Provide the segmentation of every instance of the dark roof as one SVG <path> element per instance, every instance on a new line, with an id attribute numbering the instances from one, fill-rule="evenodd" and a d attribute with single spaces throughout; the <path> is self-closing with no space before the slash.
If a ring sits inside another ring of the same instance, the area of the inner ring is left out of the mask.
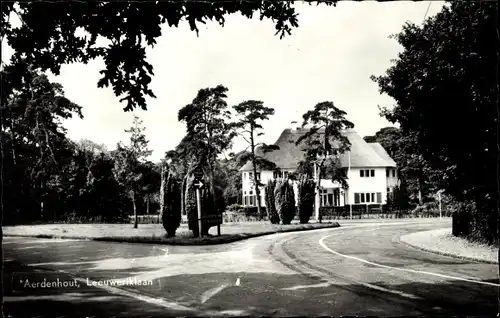
<path id="1" fill-rule="evenodd" d="M 288 128 L 283 131 L 278 139 L 274 144 L 281 148 L 263 155 L 260 148 L 256 148 L 256 154 L 265 158 L 273 162 L 281 169 L 296 169 L 299 163 L 304 157 L 305 144 L 301 144 L 296 146 L 295 143 L 299 136 L 308 131 L 308 128 L 300 128 L 294 129 Z M 348 138 L 351 144 L 350 159 L 351 163 L 351 167 L 391 167 L 395 166 L 395 162 L 390 157 L 384 150 L 385 155 L 380 153 L 378 146 L 371 146 L 352 129 L 342 130 L 342 134 Z M 349 153 L 345 153 L 340 156 L 340 162 L 342 167 L 349 167 Z M 239 171 L 252 171 L 252 166 L 251 162 L 247 162 Z M 318 132 L 324 134 L 324 130 Z"/>

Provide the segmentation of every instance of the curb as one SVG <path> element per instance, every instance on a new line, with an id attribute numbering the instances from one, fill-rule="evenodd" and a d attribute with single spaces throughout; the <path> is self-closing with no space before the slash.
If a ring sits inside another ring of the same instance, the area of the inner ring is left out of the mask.
<path id="1" fill-rule="evenodd" d="M 411 243 L 408 242 L 400 237 L 399 240 L 400 241 L 409 246 L 416 249 L 431 253 L 438 255 L 450 257 L 464 260 L 473 261 L 481 263 L 498 265 L 498 261 L 491 261 L 483 259 L 472 257 L 459 255 L 451 253 L 434 250 L 427 248 Z"/>
<path id="2" fill-rule="evenodd" d="M 121 243 L 165 245 L 180 246 L 195 246 L 218 245 L 227 244 L 252 238 L 281 233 L 297 232 L 327 229 L 336 228 L 340 227 L 340 223 L 336 222 L 323 227 L 311 228 L 299 228 L 287 229 L 276 231 L 270 231 L 252 234 L 246 233 L 238 234 L 230 236 L 232 234 L 226 234 L 229 235 L 220 240 L 215 239 L 213 240 L 201 240 L 198 238 L 193 238 L 188 241 L 166 241 L 149 238 L 133 237 L 97 237 L 93 238 L 78 236 L 72 236 L 44 234 L 34 235 L 17 234 L 3 235 L 3 237 L 26 237 L 52 239 L 73 239 L 91 241 Z M 212 237 L 217 238 L 217 236 L 213 236 Z M 162 238 L 159 235 L 158 238 Z"/>

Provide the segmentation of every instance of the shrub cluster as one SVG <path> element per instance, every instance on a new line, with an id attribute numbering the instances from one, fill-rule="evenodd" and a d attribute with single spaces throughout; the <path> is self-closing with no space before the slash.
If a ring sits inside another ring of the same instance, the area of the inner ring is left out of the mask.
<path id="1" fill-rule="evenodd" d="M 308 223 L 313 213 L 315 192 L 315 182 L 312 180 L 304 178 L 301 178 L 298 183 L 297 189 L 298 191 L 298 203 L 297 203 L 300 222 L 302 224 Z"/>
<path id="2" fill-rule="evenodd" d="M 195 180 L 194 176 L 189 176 L 186 184 L 185 205 L 186 212 L 188 220 L 188 228 L 193 232 L 194 236 L 199 236 L 198 214 L 196 193 Z M 201 206 L 202 218 L 208 216 L 217 214 L 217 209 L 214 205 L 210 190 L 206 188 L 201 191 L 201 195 L 200 200 Z M 201 234 L 204 236 L 208 235 L 209 230 L 211 226 L 217 225 L 215 221 L 203 220 L 202 225 Z M 204 183 L 208 185 L 210 183 L 206 182 Z"/>
<path id="3" fill-rule="evenodd" d="M 292 183 L 289 180 L 285 179 L 284 180 L 280 180 L 276 183 L 276 187 L 274 191 L 276 212 L 279 216 L 281 223 L 286 225 L 291 223 L 295 216 L 296 212 L 294 191 Z"/>
<path id="4" fill-rule="evenodd" d="M 237 204 L 234 204 L 229 206 L 227 210 L 230 212 L 238 214 L 243 215 L 246 217 L 259 217 L 258 212 L 258 210 L 256 206 L 245 206 Z M 265 206 L 261 206 L 261 209 L 262 213 L 266 213 L 266 209 L 267 210 Z"/>
<path id="5" fill-rule="evenodd" d="M 271 180 L 266 184 L 265 189 L 265 201 L 267 214 L 269 221 L 273 224 L 279 224 L 280 222 L 280 218 L 277 211 L 275 203 L 275 189 L 277 184 L 276 180 Z"/>
<path id="6" fill-rule="evenodd" d="M 181 205 L 181 190 L 179 185 L 177 181 L 170 173 L 165 173 L 162 177 L 162 181 L 160 191 L 160 202 L 161 206 L 160 213 L 163 226 L 167 232 L 167 237 L 174 237 L 177 229 L 180 225 L 182 216 Z"/>

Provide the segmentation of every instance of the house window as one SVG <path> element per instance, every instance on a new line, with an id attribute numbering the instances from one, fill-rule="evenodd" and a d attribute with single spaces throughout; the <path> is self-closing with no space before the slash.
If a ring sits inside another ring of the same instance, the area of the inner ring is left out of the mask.
<path id="1" fill-rule="evenodd" d="M 390 170 L 388 169 L 386 169 L 386 177 L 390 177 Z"/>
<path id="2" fill-rule="evenodd" d="M 327 190 L 325 189 L 320 189 L 319 194 L 320 192 L 320 206 L 326 206 L 327 204 L 327 194 L 326 196 Z"/>
<path id="3" fill-rule="evenodd" d="M 243 205 L 246 206 L 255 206 L 256 202 L 256 195 L 253 194 L 253 191 L 248 191 L 248 193 L 247 195 L 247 191 L 244 191 L 243 201 Z"/>
<path id="4" fill-rule="evenodd" d="M 378 193 L 354 193 L 354 204 L 367 203 L 365 204 L 372 203 L 381 203 L 382 193 L 380 192 L 376 192 Z"/>
<path id="5" fill-rule="evenodd" d="M 253 178 L 253 174 L 251 171 L 249 174 L 249 178 L 252 179 Z"/>
<path id="6" fill-rule="evenodd" d="M 261 180 L 261 172 L 257 172 L 256 174 L 257 180 Z"/>
<path id="7" fill-rule="evenodd" d="M 283 172 L 281 171 L 274 171 L 273 174 L 273 178 L 275 179 L 282 178 L 283 176 Z"/>
<path id="8" fill-rule="evenodd" d="M 392 171 L 392 177 L 395 177 L 396 175 L 396 171 L 394 168 Z"/>
<path id="9" fill-rule="evenodd" d="M 328 201 L 328 205 L 331 206 L 333 205 L 333 193 L 328 193 L 327 195 Z"/>
<path id="10" fill-rule="evenodd" d="M 374 177 L 375 175 L 375 170 L 366 169 L 364 170 L 360 170 L 360 177 Z"/>

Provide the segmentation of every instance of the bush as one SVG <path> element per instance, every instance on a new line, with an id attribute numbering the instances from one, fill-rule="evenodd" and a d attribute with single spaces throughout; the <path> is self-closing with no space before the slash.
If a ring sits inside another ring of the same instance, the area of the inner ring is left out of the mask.
<path id="1" fill-rule="evenodd" d="M 161 217 L 162 222 L 163 226 L 167 232 L 167 237 L 174 237 L 177 229 L 179 228 L 181 221 L 181 194 L 179 185 L 177 181 L 169 173 L 166 177 L 162 178 L 162 182 L 160 191 Z"/>
<path id="2" fill-rule="evenodd" d="M 315 193 L 315 182 L 309 179 L 301 178 L 298 183 L 297 190 L 298 188 L 298 210 L 300 223 L 304 224 L 308 223 L 313 213 Z"/>
<path id="3" fill-rule="evenodd" d="M 265 187 L 265 202 L 266 206 L 267 216 L 269 220 L 272 224 L 279 224 L 280 220 L 279 216 L 276 209 L 274 193 L 276 186 L 276 180 L 269 180 Z"/>
<path id="4" fill-rule="evenodd" d="M 228 206 L 227 210 L 231 212 L 236 212 L 240 211 L 244 209 L 244 206 L 242 205 L 237 204 L 233 204 L 229 206 Z"/>
<path id="5" fill-rule="evenodd" d="M 472 202 L 458 202 L 454 204 L 452 214 L 452 235 L 460 237 L 467 237 L 471 232 L 471 227 L 473 227 L 473 224 L 471 224 L 472 219 L 472 215 L 475 211 L 475 204 Z"/>
<path id="6" fill-rule="evenodd" d="M 194 184 L 195 180 L 193 176 L 189 176 L 186 187 L 185 204 L 186 212 L 188 220 L 188 228 L 193 232 L 194 236 L 199 236 L 198 214 L 197 210 L 197 206 L 196 189 Z M 216 210 L 214 207 L 212 198 L 210 192 L 206 189 L 201 191 L 201 199 L 200 197 L 201 205 L 202 217 L 216 214 Z M 213 226 L 215 222 L 203 221 L 202 224 L 201 235 L 208 235 L 209 229 Z M 209 184 L 206 181 L 205 184 Z"/>
<path id="7" fill-rule="evenodd" d="M 280 219 L 281 223 L 286 225 L 291 223 L 295 216 L 296 212 L 294 192 L 293 185 L 287 180 L 282 180 L 276 183 L 276 187 L 274 192 L 275 196 L 275 203 L 276 209 Z"/>
<path id="8" fill-rule="evenodd" d="M 439 207 L 437 202 L 430 201 L 432 202 L 427 202 L 422 205 L 417 206 L 412 212 L 411 212 L 414 217 L 419 217 L 438 216 L 439 214 Z"/>

